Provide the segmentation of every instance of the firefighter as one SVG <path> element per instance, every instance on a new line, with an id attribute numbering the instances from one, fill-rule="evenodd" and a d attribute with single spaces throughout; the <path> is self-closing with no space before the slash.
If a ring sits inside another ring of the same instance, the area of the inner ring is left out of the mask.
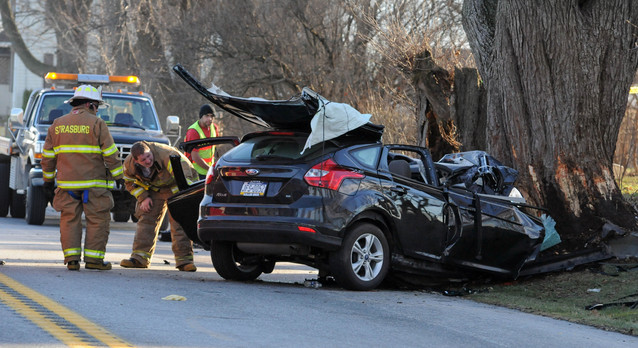
<path id="1" fill-rule="evenodd" d="M 183 172 L 189 184 L 198 179 L 197 173 L 188 159 L 176 149 L 167 145 L 143 141 L 139 141 L 132 146 L 130 153 L 124 161 L 124 177 L 126 188 L 137 200 L 135 215 L 138 219 L 136 232 L 134 238 L 132 254 L 129 259 L 125 259 L 120 262 L 120 266 L 127 268 L 148 268 L 155 249 L 157 237 L 164 217 L 167 211 L 167 199 L 178 191 L 170 159 L 171 155 L 179 155 Z M 169 218 L 171 230 L 172 249 L 175 256 L 176 266 L 179 270 L 193 272 L 197 270 L 193 262 L 193 256 L 192 241 L 188 238 L 183 229 L 172 217 L 169 211 Z"/>
<path id="2" fill-rule="evenodd" d="M 84 244 L 84 260 L 86 269 L 111 270 L 111 262 L 103 262 L 109 234 L 110 211 L 114 204 L 110 189 L 114 186 L 120 187 L 124 186 L 122 163 L 119 158 L 119 152 L 105 122 L 96 116 L 99 105 L 103 104 L 101 91 L 90 85 L 81 85 L 75 91 L 73 96 L 65 102 L 71 105 L 72 109 L 68 114 L 56 119 L 48 129 L 41 160 L 44 183 L 43 189 L 47 200 L 52 202 L 54 209 L 60 213 L 60 238 L 65 262 L 68 270 L 79 270 L 82 251 L 82 216 L 84 212 L 86 223 L 86 234 Z M 54 192 L 54 181 L 58 182 Z"/>
<path id="3" fill-rule="evenodd" d="M 200 107 L 199 115 L 199 119 L 188 128 L 184 141 L 188 141 L 219 136 L 218 126 L 212 122 L 216 114 L 210 104 L 205 104 Z M 209 146 L 192 150 L 191 153 L 187 153 L 186 155 L 191 161 L 195 169 L 198 173 L 200 179 L 204 179 L 210 166 L 214 163 L 214 156 L 215 146 Z"/>

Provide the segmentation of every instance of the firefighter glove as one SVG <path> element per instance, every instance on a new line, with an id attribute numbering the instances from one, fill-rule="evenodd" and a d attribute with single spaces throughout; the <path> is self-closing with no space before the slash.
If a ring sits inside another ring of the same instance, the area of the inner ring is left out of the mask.
<path id="1" fill-rule="evenodd" d="M 52 202 L 54 197 L 54 184 L 53 182 L 45 181 L 43 184 L 43 189 L 45 198 L 47 201 L 48 202 Z"/>
<path id="2" fill-rule="evenodd" d="M 125 188 L 125 183 L 124 179 L 116 179 L 116 188 L 119 190 L 124 190 Z"/>

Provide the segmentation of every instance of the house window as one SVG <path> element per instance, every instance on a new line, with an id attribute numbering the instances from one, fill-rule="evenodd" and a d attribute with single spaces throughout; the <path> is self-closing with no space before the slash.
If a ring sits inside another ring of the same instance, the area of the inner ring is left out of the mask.
<path id="1" fill-rule="evenodd" d="M 10 79 L 11 55 L 10 48 L 6 47 L 0 47 L 0 84 L 8 85 Z"/>

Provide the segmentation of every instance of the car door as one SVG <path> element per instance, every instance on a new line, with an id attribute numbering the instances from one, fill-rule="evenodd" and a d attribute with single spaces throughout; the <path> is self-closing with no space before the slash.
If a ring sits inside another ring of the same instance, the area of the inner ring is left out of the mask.
<path id="1" fill-rule="evenodd" d="M 395 206 L 398 215 L 396 219 L 396 228 L 397 238 L 400 247 L 407 256 L 439 260 L 449 241 L 450 236 L 446 214 L 448 209 L 445 195 L 436 185 L 429 171 L 432 162 L 426 149 L 403 145 L 386 145 L 379 167 L 379 172 L 388 174 L 389 180 L 383 184 L 384 193 L 388 196 Z"/>
<path id="2" fill-rule="evenodd" d="M 510 275 L 516 274 L 527 259 L 538 251 L 544 231 L 541 223 L 525 213 L 506 197 L 478 194 L 464 188 L 454 187 L 448 193 L 449 200 L 459 207 L 461 226 L 461 238 L 446 250 L 446 257 L 448 262 L 466 266 L 497 274 Z"/>
<path id="3" fill-rule="evenodd" d="M 181 225 L 189 238 L 203 246 L 208 247 L 206 244 L 201 242 L 197 234 L 197 221 L 199 217 L 199 205 L 204 196 L 205 180 L 200 180 L 191 184 L 187 183 L 179 161 L 179 156 L 172 157 L 170 158 L 176 181 L 180 191 L 167 200 L 167 205 L 172 217 Z M 179 148 L 185 152 L 189 152 L 196 148 L 211 146 L 222 146 L 233 147 L 239 144 L 239 138 L 232 136 L 220 137 L 201 139 L 180 143 Z"/>

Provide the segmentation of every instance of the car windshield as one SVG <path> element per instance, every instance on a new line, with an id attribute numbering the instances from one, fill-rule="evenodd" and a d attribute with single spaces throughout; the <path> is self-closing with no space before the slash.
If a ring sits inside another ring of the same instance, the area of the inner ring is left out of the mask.
<path id="1" fill-rule="evenodd" d="M 302 160 L 311 159 L 336 149 L 335 145 L 330 142 L 319 143 L 313 146 L 302 153 L 307 138 L 302 136 L 292 136 L 288 137 L 276 136 L 265 136 L 250 139 L 235 147 L 224 155 L 224 159 L 229 162 L 238 161 L 251 161 Z"/>
<path id="2" fill-rule="evenodd" d="M 102 95 L 106 104 L 98 109 L 97 115 L 104 120 L 108 125 L 139 128 L 154 130 L 160 129 L 156 119 L 152 104 L 148 98 L 141 98 L 136 96 L 120 95 Z M 56 118 L 66 114 L 71 111 L 72 106 L 63 102 L 71 97 L 67 94 L 58 94 L 54 95 L 44 95 L 41 105 L 40 118 L 38 122 L 42 124 L 51 124 Z"/>

